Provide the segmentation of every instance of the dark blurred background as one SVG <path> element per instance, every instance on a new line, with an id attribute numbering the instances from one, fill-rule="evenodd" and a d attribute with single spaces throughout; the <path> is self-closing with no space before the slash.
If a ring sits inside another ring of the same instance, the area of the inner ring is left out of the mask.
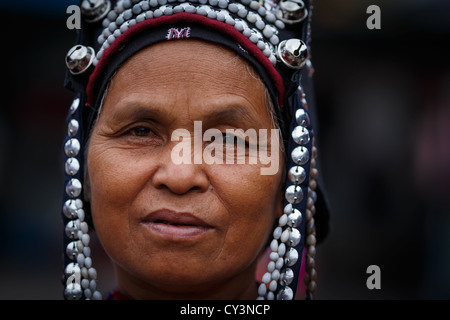
<path id="1" fill-rule="evenodd" d="M 450 299 L 450 69 L 448 43 L 450 39 L 450 2 L 446 0 L 315 0 L 314 23 L 312 31 L 312 60 L 315 70 L 316 99 L 318 104 L 321 170 L 331 210 L 331 231 L 327 238 L 317 249 L 318 282 L 317 299 Z M 78 1 L 61 0 L 31 1 L 0 1 L 1 46 L 0 159 L 0 299 L 62 299 L 62 227 L 60 216 L 63 173 L 63 142 L 66 128 L 65 119 L 73 94 L 63 88 L 65 54 L 75 41 L 75 31 L 66 29 L 66 7 Z M 104 290 L 111 290 L 113 279 L 104 255 L 94 252 L 94 263 L 100 271 L 100 287 Z M 381 30 L 368 30 L 366 8 L 373 3 L 381 8 Z M 369 290 L 366 286 L 368 265 L 378 265 L 381 269 L 381 290 Z"/>

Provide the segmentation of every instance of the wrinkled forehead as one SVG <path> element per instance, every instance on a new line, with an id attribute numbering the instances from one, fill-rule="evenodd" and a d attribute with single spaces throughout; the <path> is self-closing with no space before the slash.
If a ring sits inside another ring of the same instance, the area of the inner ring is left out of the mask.
<path id="1" fill-rule="evenodd" d="M 106 87 L 109 80 L 125 62 L 137 53 L 146 48 L 162 42 L 178 42 L 196 39 L 215 44 L 232 52 L 246 61 L 253 67 L 268 89 L 274 102 L 278 105 L 280 94 L 284 90 L 282 80 L 280 76 L 267 59 L 255 45 L 248 43 L 249 39 L 235 39 L 224 33 L 228 31 L 238 38 L 244 37 L 225 25 L 218 25 L 217 28 L 225 29 L 220 32 L 210 27 L 211 21 L 206 21 L 200 17 L 187 15 L 181 18 L 177 16 L 174 24 L 171 16 L 155 25 L 154 20 L 141 23 L 138 28 L 130 29 L 120 38 L 116 39 L 114 43 L 106 49 L 89 79 L 87 87 L 87 104 L 96 109 L 99 105 L 99 97 Z M 203 59 L 204 53 L 200 47 L 195 54 Z M 216 60 L 222 60 L 223 51 L 215 56 Z M 163 62 L 155 62 L 159 65 Z"/>
<path id="2" fill-rule="evenodd" d="M 117 70 L 114 76 L 121 73 L 128 73 L 130 79 L 133 78 L 143 77 L 147 73 L 152 73 L 162 79 L 166 76 L 176 74 L 175 80 L 179 79 L 184 80 L 188 84 L 186 80 L 192 79 L 192 81 L 201 80 L 216 80 L 209 86 L 216 86 L 218 90 L 225 82 L 224 76 L 230 80 L 230 84 L 234 83 L 239 84 L 248 81 L 248 75 L 262 83 L 262 79 L 251 64 L 233 51 L 222 45 L 198 39 L 184 39 L 175 41 L 159 42 L 145 48 L 137 52 L 126 60 Z M 150 79 L 152 83 L 157 83 L 159 79 Z M 197 73 L 201 75 L 196 78 Z"/>
<path id="3" fill-rule="evenodd" d="M 274 122 L 273 107 L 270 96 L 263 82 L 251 65 L 232 51 L 219 45 L 201 40 L 191 40 L 162 42 L 146 48 L 129 58 L 118 70 L 111 80 L 105 93 L 105 97 L 99 113 L 113 112 L 116 119 L 128 114 L 141 115 L 150 115 L 150 118 L 163 118 L 168 123 L 180 123 L 181 119 L 201 120 L 211 124 L 232 123 L 239 126 L 260 128 L 277 126 Z"/>

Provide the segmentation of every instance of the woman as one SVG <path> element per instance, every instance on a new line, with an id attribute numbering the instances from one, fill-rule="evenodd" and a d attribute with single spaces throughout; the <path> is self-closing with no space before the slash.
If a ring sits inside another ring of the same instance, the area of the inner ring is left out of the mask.
<path id="1" fill-rule="evenodd" d="M 296 32 L 308 38 L 307 8 L 302 1 L 271 2 L 210 0 L 197 3 L 170 1 L 81 1 L 85 24 L 79 34 L 78 44 L 69 51 L 66 60 L 69 71 L 66 86 L 79 93 L 69 113 L 69 131 L 65 146 L 66 160 L 66 186 L 63 209 L 66 247 L 65 299 L 101 299 L 101 294 L 96 289 L 97 272 L 92 266 L 88 229 L 94 229 L 113 264 L 119 288 L 108 297 L 136 299 L 292 299 L 295 295 L 301 265 L 306 271 L 307 298 L 312 298 L 316 275 L 314 265 L 316 237 L 314 220 L 317 178 L 313 132 L 301 79 L 311 80 L 307 72 L 307 43 L 295 38 Z M 256 280 L 257 264 L 268 246 L 270 251 L 262 278 Z"/>

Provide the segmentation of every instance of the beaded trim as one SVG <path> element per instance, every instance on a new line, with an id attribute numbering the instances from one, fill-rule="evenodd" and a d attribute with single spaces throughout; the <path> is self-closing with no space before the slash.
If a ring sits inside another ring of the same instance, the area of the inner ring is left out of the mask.
<path id="1" fill-rule="evenodd" d="M 69 179 L 65 187 L 66 194 L 69 198 L 63 205 L 62 212 L 65 218 L 65 236 L 70 240 L 65 249 L 67 257 L 73 262 L 68 263 L 65 267 L 64 273 L 65 277 L 65 286 L 64 295 L 67 300 L 79 300 L 83 295 L 87 299 L 102 300 L 102 295 L 97 289 L 97 271 L 92 265 L 91 250 L 89 246 L 90 238 L 89 233 L 89 227 L 85 219 L 85 213 L 83 207 L 83 201 L 79 198 L 82 191 L 81 174 L 80 170 L 81 152 L 79 124 L 75 117 L 81 100 L 77 97 L 73 102 L 69 110 L 68 129 L 68 135 L 64 147 L 65 157 L 65 171 Z"/>
<path id="2" fill-rule="evenodd" d="M 316 275 L 314 267 L 315 243 L 315 229 L 311 211 L 315 211 L 314 204 L 316 197 L 314 190 L 316 184 L 306 179 L 309 171 L 306 166 L 315 164 L 315 159 L 310 160 L 310 153 L 315 158 L 316 151 L 309 149 L 312 132 L 304 91 L 299 86 L 299 92 L 302 97 L 301 107 L 296 110 L 295 117 L 297 125 L 293 130 L 291 136 L 298 146 L 292 150 L 291 157 L 295 165 L 288 170 L 288 178 L 292 185 L 288 186 L 285 192 L 285 197 L 288 203 L 284 208 L 283 215 L 279 218 L 278 225 L 273 232 L 273 239 L 270 245 L 271 251 L 269 256 L 271 261 L 267 264 L 267 272 L 262 276 L 262 280 L 258 290 L 258 300 L 274 300 L 276 295 L 276 300 L 293 300 L 294 292 L 290 286 L 291 284 L 295 286 L 294 280 L 295 276 L 294 272 L 291 268 L 300 258 L 299 253 L 295 247 L 299 244 L 302 236 L 298 228 L 302 222 L 303 216 L 301 211 L 306 212 L 307 231 L 307 259 L 311 259 L 306 263 L 307 276 L 305 280 L 307 284 L 307 296 L 312 300 L 312 294 L 315 289 L 315 281 Z M 299 206 L 305 194 L 308 196 L 305 211 L 300 210 Z M 317 177 L 317 168 L 313 175 Z"/>
<path id="3" fill-rule="evenodd" d="M 139 1 L 124 0 L 118 2 L 113 10 L 110 11 L 102 23 L 104 29 L 97 40 L 101 47 L 99 50 L 93 63 L 95 67 L 101 58 L 104 51 L 121 35 L 131 26 L 149 19 L 153 19 L 163 16 L 168 16 L 183 12 L 196 14 L 208 17 L 208 18 L 226 23 L 234 27 L 256 45 L 271 62 L 274 66 L 277 62 L 275 46 L 279 43 L 278 30 L 285 27 L 284 23 L 280 20 L 269 10 L 267 10 L 256 1 L 246 0 L 240 0 L 241 3 L 229 3 L 229 0 L 191 0 L 189 3 L 182 0 L 149 0 Z M 194 2 L 198 2 L 197 6 L 193 5 Z"/>

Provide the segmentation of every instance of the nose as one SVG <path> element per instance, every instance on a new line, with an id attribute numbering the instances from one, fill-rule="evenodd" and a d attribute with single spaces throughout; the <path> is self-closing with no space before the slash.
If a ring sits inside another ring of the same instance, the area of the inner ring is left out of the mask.
<path id="1" fill-rule="evenodd" d="M 202 164 L 186 163 L 177 164 L 169 157 L 164 157 L 161 162 L 160 165 L 155 172 L 152 178 L 152 183 L 155 188 L 160 189 L 167 189 L 176 194 L 180 195 L 185 194 L 191 191 L 195 191 L 204 192 L 208 190 L 210 182 Z"/>

